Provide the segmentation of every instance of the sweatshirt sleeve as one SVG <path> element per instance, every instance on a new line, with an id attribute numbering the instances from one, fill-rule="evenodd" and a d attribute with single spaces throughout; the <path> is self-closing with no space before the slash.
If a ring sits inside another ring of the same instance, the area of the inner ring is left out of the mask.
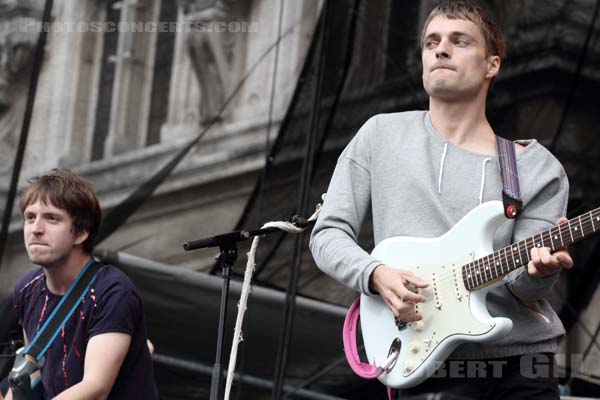
<path id="1" fill-rule="evenodd" d="M 361 226 L 371 204 L 370 147 L 370 137 L 376 130 L 376 116 L 367 121 L 341 154 L 336 165 L 320 214 L 311 235 L 310 248 L 317 265 L 323 272 L 350 288 L 365 294 L 372 294 L 369 289 L 369 278 L 374 268 L 382 263 L 372 257 L 357 244 Z"/>
<path id="2" fill-rule="evenodd" d="M 540 169 L 538 180 L 541 184 L 541 188 L 529 201 L 524 207 L 522 214 L 515 223 L 513 234 L 513 243 L 523 240 L 548 229 L 554 226 L 559 218 L 566 215 L 569 190 L 569 182 L 564 170 L 558 161 L 552 157 L 553 163 Z M 523 266 L 509 273 L 506 279 L 507 288 L 518 298 L 522 300 L 537 300 L 547 297 L 551 292 L 559 276 L 559 273 L 545 277 L 535 277 L 528 274 L 527 267 Z"/>

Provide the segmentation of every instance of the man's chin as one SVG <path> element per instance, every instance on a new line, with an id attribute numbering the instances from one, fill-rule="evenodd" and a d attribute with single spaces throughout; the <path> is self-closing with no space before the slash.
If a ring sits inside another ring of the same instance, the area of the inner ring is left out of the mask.
<path id="1" fill-rule="evenodd" d="M 33 264 L 45 267 L 45 268 L 49 268 L 53 266 L 57 262 L 53 258 L 45 256 L 37 255 L 33 254 L 35 255 L 30 254 L 29 257 L 30 260 Z"/>
<path id="2" fill-rule="evenodd" d="M 466 95 L 465 91 L 458 88 L 453 85 L 446 84 L 442 85 L 438 85 L 431 87 L 428 93 L 430 97 L 442 100 L 449 101 L 464 99 Z"/>

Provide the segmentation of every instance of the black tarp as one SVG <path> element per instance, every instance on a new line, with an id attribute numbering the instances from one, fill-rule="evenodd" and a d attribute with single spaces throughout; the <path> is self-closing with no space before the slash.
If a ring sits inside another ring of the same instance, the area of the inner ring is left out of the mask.
<path id="1" fill-rule="evenodd" d="M 210 383 L 210 370 L 214 363 L 217 333 L 217 325 L 222 281 L 219 277 L 175 266 L 163 264 L 124 253 L 116 253 L 99 250 L 95 253 L 105 262 L 116 265 L 130 276 L 140 291 L 144 301 L 149 336 L 159 356 L 155 361 L 157 383 L 163 399 L 179 399 L 208 398 Z M 341 335 L 345 308 L 304 297 L 298 297 L 294 336 L 295 340 L 288 369 L 294 376 L 303 376 L 307 372 L 321 369 L 343 357 Z M 281 327 L 281 311 L 284 295 L 281 291 L 253 286 L 243 327 L 243 341 L 241 345 L 236 371 L 248 377 L 270 383 L 277 350 L 277 342 Z M 339 367 L 332 370 L 315 384 L 307 388 L 313 395 L 324 394 L 334 397 L 349 398 L 360 398 L 365 383 L 352 375 L 351 371 L 342 362 Z M 232 337 L 241 285 L 237 282 L 231 283 L 226 333 L 226 366 Z M 231 398 L 251 399 L 266 395 L 271 390 L 251 383 L 251 379 L 242 385 L 235 384 Z M 287 382 L 292 387 L 299 384 L 301 380 L 297 379 Z M 194 364 L 197 370 L 183 367 L 186 363 Z M 305 395 L 299 398 L 311 398 L 309 393 Z"/>

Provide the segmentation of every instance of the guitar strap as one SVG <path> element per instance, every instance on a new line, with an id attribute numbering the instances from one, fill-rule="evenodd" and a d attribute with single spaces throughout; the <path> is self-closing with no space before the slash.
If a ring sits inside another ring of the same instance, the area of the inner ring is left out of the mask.
<path id="1" fill-rule="evenodd" d="M 516 218 L 522 209 L 522 202 L 517 169 L 515 145 L 514 142 L 496 135 L 496 141 L 503 188 L 502 195 L 505 216 L 510 219 Z"/>
<path id="2" fill-rule="evenodd" d="M 92 258 L 84 267 L 66 293 L 50 315 L 40 330 L 27 347 L 18 353 L 12 370 L 9 376 L 9 383 L 15 399 L 26 398 L 25 394 L 31 392 L 30 380 L 29 375 L 39 369 L 43 364 L 45 354 L 63 327 L 74 312 L 83 297 L 95 279 L 102 266 Z M 30 359 L 25 355 L 28 355 L 33 358 L 35 362 Z"/>

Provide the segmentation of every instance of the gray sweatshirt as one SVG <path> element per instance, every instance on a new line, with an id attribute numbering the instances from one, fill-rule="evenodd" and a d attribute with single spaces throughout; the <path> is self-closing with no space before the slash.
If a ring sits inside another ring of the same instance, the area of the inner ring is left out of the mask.
<path id="1" fill-rule="evenodd" d="M 381 263 L 358 245 L 357 240 L 364 218 L 371 208 L 375 244 L 392 236 L 437 237 L 446 232 L 471 210 L 482 202 L 501 199 L 502 185 L 497 157 L 474 153 L 449 143 L 431 124 L 429 113 L 425 111 L 376 115 L 367 121 L 339 157 L 320 215 L 312 232 L 310 246 L 314 259 L 321 270 L 347 286 L 367 295 L 373 295 L 369 289 L 369 278 L 374 268 Z M 507 316 L 514 321 L 512 332 L 494 344 L 464 344 L 458 347 L 450 358 L 495 358 L 535 352 L 556 352 L 558 338 L 564 334 L 564 327 L 546 299 L 559 275 L 541 278 L 531 277 L 524 266 L 508 274 L 501 285 L 491 291 L 486 301 L 491 316 Z M 517 141 L 526 147 L 517 152 L 517 165 L 524 208 L 517 220 L 508 220 L 496 231 L 493 248 L 498 249 L 536 234 L 553 226 L 558 218 L 565 215 L 568 197 L 568 180 L 561 164 L 550 152 L 535 140 Z"/>

